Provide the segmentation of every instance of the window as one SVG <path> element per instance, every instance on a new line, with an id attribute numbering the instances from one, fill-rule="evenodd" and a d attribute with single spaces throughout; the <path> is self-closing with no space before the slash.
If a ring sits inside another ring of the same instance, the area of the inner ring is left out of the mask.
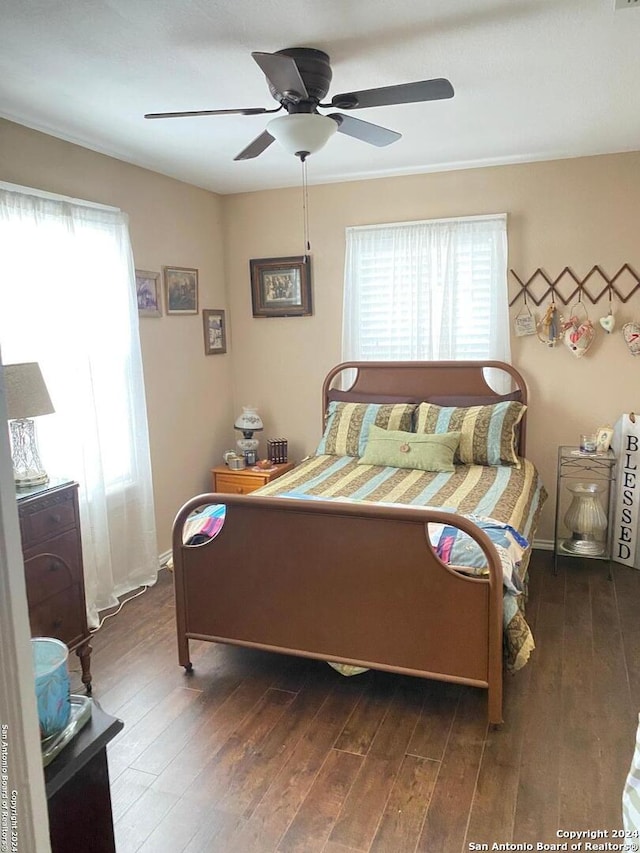
<path id="1" fill-rule="evenodd" d="M 117 604 L 117 597 L 134 588 L 154 581 L 158 567 L 149 447 L 132 255 L 126 214 L 116 209 L 4 185 L 0 187 L 0 252 L 3 266 L 0 282 L 0 342 L 4 363 L 38 361 L 56 413 L 38 419 L 36 426 L 43 465 L 49 475 L 78 481 L 89 623 L 96 624 L 98 611 Z"/>
<path id="2" fill-rule="evenodd" d="M 343 336 L 343 359 L 348 360 L 388 360 L 497 359 L 508 361 L 510 356 L 508 323 L 506 215 L 487 216 L 347 228 Z"/>

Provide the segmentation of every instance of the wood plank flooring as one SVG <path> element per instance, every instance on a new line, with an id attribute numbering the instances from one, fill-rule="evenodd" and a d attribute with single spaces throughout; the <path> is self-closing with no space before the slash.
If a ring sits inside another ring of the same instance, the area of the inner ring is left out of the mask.
<path id="1" fill-rule="evenodd" d="M 94 635 L 92 665 L 95 700 L 126 724 L 108 750 L 118 853 L 398 853 L 455 853 L 497 843 L 558 843 L 557 830 L 619 829 L 621 822 L 621 793 L 633 750 L 640 700 L 640 572 L 615 565 L 608 581 L 606 563 L 566 560 L 554 577 L 550 553 L 537 551 L 532 561 L 528 618 L 538 645 L 529 665 L 505 681 L 505 724 L 495 729 L 486 724 L 486 694 L 482 690 L 374 672 L 346 679 L 323 663 L 199 642 L 192 643 L 193 674 L 187 677 L 177 663 L 171 574 L 162 570 L 157 585 L 127 605 Z M 72 672 L 72 690 L 81 692 L 80 670 Z"/>

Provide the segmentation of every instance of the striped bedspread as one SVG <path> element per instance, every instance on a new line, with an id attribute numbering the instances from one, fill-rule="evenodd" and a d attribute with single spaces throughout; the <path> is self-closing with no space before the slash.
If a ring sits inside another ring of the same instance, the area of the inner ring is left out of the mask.
<path id="1" fill-rule="evenodd" d="M 520 468 L 509 467 L 457 466 L 454 473 L 433 473 L 409 469 L 384 468 L 359 464 L 354 457 L 321 455 L 307 459 L 294 469 L 252 494 L 306 498 L 333 499 L 438 507 L 476 518 L 497 522 L 497 526 L 511 528 L 531 543 L 546 494 L 537 471 L 530 461 L 523 460 Z M 524 593 L 518 593 L 505 585 L 504 606 L 505 659 L 508 668 L 515 670 L 524 665 L 534 647 L 532 634 L 524 616 Z M 528 547 L 514 566 L 518 589 L 526 590 L 526 572 L 530 551 Z"/>

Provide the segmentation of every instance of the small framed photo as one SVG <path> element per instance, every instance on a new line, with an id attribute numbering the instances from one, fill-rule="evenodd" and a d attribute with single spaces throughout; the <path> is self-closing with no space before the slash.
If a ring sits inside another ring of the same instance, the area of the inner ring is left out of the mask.
<path id="1" fill-rule="evenodd" d="M 610 447 L 614 432 L 612 428 L 608 426 L 600 427 L 596 432 L 596 452 L 607 452 Z"/>
<path id="2" fill-rule="evenodd" d="M 138 313 L 140 317 L 158 317 L 162 316 L 161 296 L 160 277 L 160 273 L 143 270 L 135 270 L 136 289 Z"/>
<path id="3" fill-rule="evenodd" d="M 168 315 L 185 314 L 198 314 L 198 269 L 163 266 L 166 311 Z"/>
<path id="4" fill-rule="evenodd" d="M 309 316 L 312 312 L 310 256 L 304 256 L 250 260 L 253 317 L 278 317 Z"/>
<path id="5" fill-rule="evenodd" d="M 207 309 L 203 309 L 204 340 L 205 354 L 208 355 L 226 353 L 226 335 L 225 314 L 225 310 Z"/>

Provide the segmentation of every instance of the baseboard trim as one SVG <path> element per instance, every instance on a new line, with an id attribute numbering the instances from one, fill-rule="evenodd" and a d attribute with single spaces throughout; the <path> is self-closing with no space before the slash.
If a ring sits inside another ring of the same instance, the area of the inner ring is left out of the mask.
<path id="1" fill-rule="evenodd" d="M 159 564 L 160 568 L 165 568 L 172 556 L 172 550 L 168 550 L 163 553 L 159 555 Z"/>

